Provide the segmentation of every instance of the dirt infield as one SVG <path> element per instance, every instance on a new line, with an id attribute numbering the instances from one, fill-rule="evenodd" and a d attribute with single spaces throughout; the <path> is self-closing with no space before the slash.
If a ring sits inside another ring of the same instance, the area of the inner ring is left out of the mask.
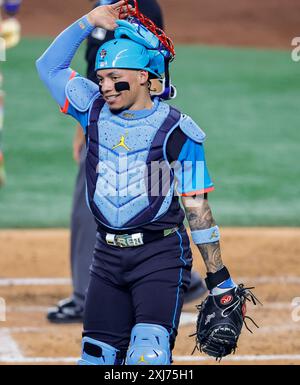
<path id="1" fill-rule="evenodd" d="M 299 0 L 232 0 L 228 2 L 220 0 L 159 0 L 164 12 L 167 30 L 175 42 L 213 44 L 279 48 L 290 49 L 292 38 L 299 35 L 299 22 L 300 4 Z M 45 0 L 41 2 L 37 0 L 26 0 L 23 5 L 20 16 L 24 35 L 56 35 L 77 18 L 89 11 L 91 3 L 86 0 L 69 0 L 61 1 Z"/>
<path id="2" fill-rule="evenodd" d="M 81 325 L 61 326 L 50 325 L 45 319 L 46 308 L 70 293 L 68 256 L 69 232 L 65 230 L 40 230 L 32 231 L 2 230 L 0 234 L 0 295 L 6 302 L 6 322 L 0 322 L 0 363 L 74 363 L 80 353 Z M 224 258 L 231 270 L 233 276 L 249 285 L 256 286 L 255 293 L 263 302 L 263 307 L 248 305 L 248 315 L 252 316 L 261 328 L 257 330 L 249 323 L 254 335 L 244 329 L 236 355 L 231 357 L 235 361 L 225 360 L 220 365 L 233 364 L 298 364 L 300 359 L 300 342 L 299 338 L 300 321 L 296 322 L 300 315 L 292 306 L 293 299 L 300 296 L 300 267 L 299 263 L 300 245 L 300 229 L 234 228 L 223 228 L 222 233 L 222 246 Z M 190 355 L 194 344 L 192 339 L 188 337 L 194 330 L 195 303 L 185 306 L 174 354 L 175 364 L 215 364 L 215 360 L 207 359 L 203 354 Z M 194 249 L 195 268 L 203 273 L 203 266 L 198 251 Z M 293 322 L 292 311 L 297 317 Z M 197 361 L 187 361 L 193 359 Z"/>

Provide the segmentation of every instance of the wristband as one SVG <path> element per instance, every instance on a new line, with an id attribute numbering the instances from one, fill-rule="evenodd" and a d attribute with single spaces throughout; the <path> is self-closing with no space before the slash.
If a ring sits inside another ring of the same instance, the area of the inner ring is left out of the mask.
<path id="1" fill-rule="evenodd" d="M 194 243 L 197 244 L 203 244 L 216 242 L 220 240 L 220 234 L 218 226 L 215 226 L 208 229 L 192 231 L 191 234 Z"/>
<path id="2" fill-rule="evenodd" d="M 209 291 L 210 290 L 211 290 L 221 283 L 230 278 L 230 276 L 229 272 L 225 266 L 223 266 L 223 268 L 215 273 L 207 273 L 207 277 L 205 279 L 206 285 Z"/>

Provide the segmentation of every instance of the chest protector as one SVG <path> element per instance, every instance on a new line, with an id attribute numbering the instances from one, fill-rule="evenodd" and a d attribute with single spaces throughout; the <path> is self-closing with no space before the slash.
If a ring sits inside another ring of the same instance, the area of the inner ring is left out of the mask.
<path id="1" fill-rule="evenodd" d="M 164 103 L 158 103 L 157 108 L 148 116 L 137 119 L 131 119 L 130 112 L 125 112 L 119 115 L 111 113 L 101 96 L 92 105 L 87 133 L 87 153 L 86 164 L 87 198 L 90 209 L 98 222 L 113 229 L 130 229 L 153 222 L 166 213 L 172 202 L 174 189 L 174 176 L 167 161 L 165 151 L 165 143 L 171 130 L 178 125 L 181 115 L 179 111 Z M 168 180 L 166 192 L 165 180 Z"/>

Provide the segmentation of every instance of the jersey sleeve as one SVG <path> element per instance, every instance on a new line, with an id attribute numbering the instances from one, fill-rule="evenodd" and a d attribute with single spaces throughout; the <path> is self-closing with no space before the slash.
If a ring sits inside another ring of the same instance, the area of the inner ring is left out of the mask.
<path id="1" fill-rule="evenodd" d="M 86 128 L 88 124 L 88 119 L 89 111 L 81 112 L 71 105 L 68 99 L 69 98 L 66 98 L 65 105 L 60 109 L 63 113 L 72 117 L 77 120 L 79 124 L 80 124 L 84 131 L 85 132 L 86 132 Z"/>
<path id="2" fill-rule="evenodd" d="M 209 174 L 206 162 L 203 143 L 198 143 L 188 137 L 187 139 L 182 147 L 177 160 L 174 164 L 173 168 L 177 184 L 177 191 L 179 195 L 187 196 L 203 194 L 214 190 L 214 186 Z"/>
<path id="3" fill-rule="evenodd" d="M 70 68 L 70 64 L 78 48 L 82 42 L 91 32 L 94 28 L 94 26 L 90 25 L 86 16 L 75 22 L 58 36 L 44 53 L 36 62 L 36 66 L 40 77 L 48 89 L 52 96 L 59 105 L 63 112 L 74 117 L 81 125 L 86 126 L 88 112 L 76 107 L 76 104 L 71 105 L 70 101 L 66 94 L 66 88 L 69 82 L 71 82 L 74 77 L 80 77 L 77 73 Z"/>

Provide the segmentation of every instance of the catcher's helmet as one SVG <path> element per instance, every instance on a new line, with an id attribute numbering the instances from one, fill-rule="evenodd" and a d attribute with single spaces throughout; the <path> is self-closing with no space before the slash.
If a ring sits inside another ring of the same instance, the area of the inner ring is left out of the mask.
<path id="1" fill-rule="evenodd" d="M 145 70 L 149 72 L 152 76 L 150 77 L 162 78 L 165 71 L 164 57 L 156 50 L 148 50 L 145 46 L 138 43 L 127 38 L 121 38 L 109 41 L 103 44 L 99 49 L 97 53 L 95 67 L 95 71 L 102 69 L 118 68 L 122 69 Z"/>
<path id="2" fill-rule="evenodd" d="M 177 93 L 175 88 L 171 83 L 169 73 L 169 63 L 174 59 L 175 51 L 167 49 L 158 37 L 144 26 L 138 19 L 132 17 L 126 20 L 116 20 L 118 26 L 115 31 L 115 39 L 104 43 L 99 49 L 96 56 L 95 71 L 101 69 L 120 68 L 124 69 L 145 70 L 149 72 L 151 79 L 155 78 L 159 80 L 160 84 L 156 91 L 152 94 L 166 100 L 175 98 Z"/>

